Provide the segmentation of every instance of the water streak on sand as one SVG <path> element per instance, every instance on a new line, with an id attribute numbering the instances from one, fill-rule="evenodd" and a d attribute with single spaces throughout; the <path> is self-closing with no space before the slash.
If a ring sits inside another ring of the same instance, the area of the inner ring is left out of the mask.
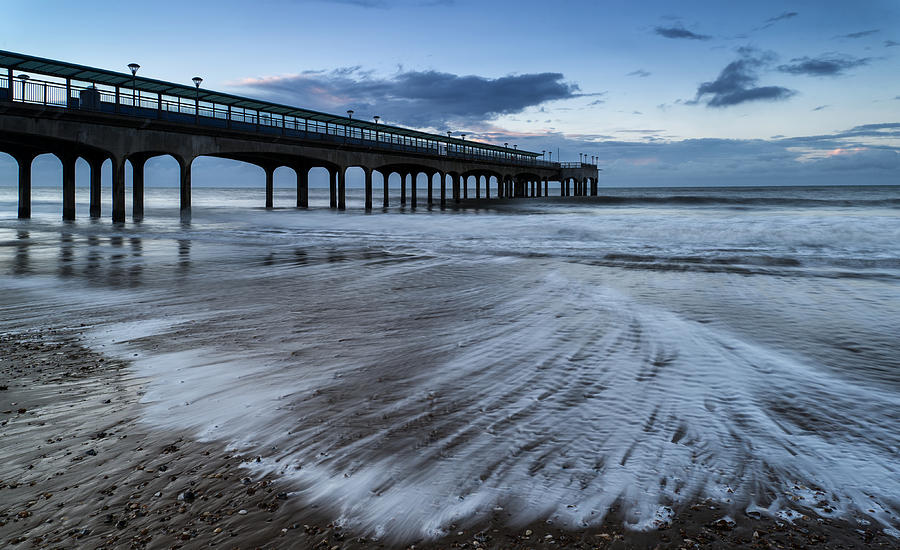
<path id="1" fill-rule="evenodd" d="M 889 529 L 900 527 L 900 434 L 900 361 L 895 352 L 900 332 L 900 214 L 896 189 L 668 192 L 628 192 L 597 202 L 527 201 L 486 210 L 336 216 L 328 212 L 238 211 L 248 192 L 223 191 L 223 207 L 198 212 L 190 228 L 173 223 L 165 202 L 157 220 L 119 230 L 86 222 L 64 227 L 50 220 L 0 221 L 0 260 L 5 288 L 15 290 L 2 304 L 11 322 L 49 314 L 53 322 L 86 322 L 94 326 L 88 344 L 133 358 L 138 372 L 153 379 L 144 400 L 145 422 L 227 440 L 262 457 L 256 468 L 292 479 L 301 498 L 364 531 L 400 541 L 440 533 L 452 524 L 501 513 L 512 525 L 545 518 L 572 526 L 598 524 L 618 502 L 629 525 L 648 528 L 670 508 L 706 495 L 734 505 L 735 510 L 775 514 L 804 505 L 827 515 L 865 514 Z"/>

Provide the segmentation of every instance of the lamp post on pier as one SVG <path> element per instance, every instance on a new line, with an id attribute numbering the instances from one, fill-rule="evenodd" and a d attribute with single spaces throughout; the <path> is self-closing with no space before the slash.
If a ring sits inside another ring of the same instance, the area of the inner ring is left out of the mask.
<path id="1" fill-rule="evenodd" d="M 22 82 L 22 102 L 25 103 L 26 101 L 26 84 L 30 77 L 26 74 L 20 74 L 16 77 Z"/>
<path id="2" fill-rule="evenodd" d="M 350 122 L 348 123 L 347 127 L 347 131 L 345 131 L 345 139 L 344 141 L 346 142 L 348 135 L 348 134 L 352 132 L 352 117 L 354 113 L 354 110 L 350 109 L 346 110 Z"/>
<path id="3" fill-rule="evenodd" d="M 130 63 L 128 66 L 131 72 L 132 76 L 132 88 L 133 92 L 132 97 L 132 106 L 133 108 L 137 107 L 136 100 L 136 72 L 140 69 L 140 65 L 136 63 Z"/>
<path id="4" fill-rule="evenodd" d="M 195 85 L 196 89 L 195 106 L 195 123 L 199 123 L 199 88 L 204 78 L 196 76 L 191 79 Z"/>
<path id="5" fill-rule="evenodd" d="M 380 116 L 376 115 L 373 117 L 375 124 L 376 127 L 375 132 L 375 138 L 376 144 L 378 141 L 378 131 L 377 126 L 380 119 Z"/>

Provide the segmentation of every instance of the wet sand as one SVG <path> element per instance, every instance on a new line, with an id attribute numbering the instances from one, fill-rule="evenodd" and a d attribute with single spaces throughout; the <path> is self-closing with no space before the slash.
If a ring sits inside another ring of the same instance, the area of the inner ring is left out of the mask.
<path id="1" fill-rule="evenodd" d="M 734 517 L 734 523 L 725 519 L 725 512 L 712 502 L 699 502 L 676 512 L 672 521 L 651 532 L 626 531 L 613 513 L 601 527 L 568 532 L 545 522 L 510 528 L 500 514 L 478 524 L 457 526 L 444 538 L 401 545 L 370 539 L 340 528 L 310 506 L 282 480 L 254 476 L 241 466 L 257 459 L 229 449 L 221 442 L 199 442 L 186 433 L 163 432 L 139 421 L 143 384 L 122 360 L 108 358 L 77 344 L 78 329 L 22 331 L 0 335 L 0 545 L 9 548 L 297 548 L 539 548 L 900 548 L 900 542 L 855 518 L 851 521 L 822 518 L 811 512 L 792 523 L 772 518 Z"/>

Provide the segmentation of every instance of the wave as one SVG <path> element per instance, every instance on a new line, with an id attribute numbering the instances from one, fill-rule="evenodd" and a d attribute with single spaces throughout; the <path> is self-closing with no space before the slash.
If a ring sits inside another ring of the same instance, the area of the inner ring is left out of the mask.
<path id="1" fill-rule="evenodd" d="M 823 198 L 814 199 L 790 197 L 746 197 L 695 195 L 639 196 L 623 196 L 601 195 L 596 197 L 582 198 L 581 200 L 595 203 L 615 205 L 639 205 L 643 204 L 654 205 L 683 205 L 745 207 L 759 206 L 778 207 L 832 208 L 849 208 L 853 207 L 866 208 L 900 208 L 900 198 L 867 199 Z"/>

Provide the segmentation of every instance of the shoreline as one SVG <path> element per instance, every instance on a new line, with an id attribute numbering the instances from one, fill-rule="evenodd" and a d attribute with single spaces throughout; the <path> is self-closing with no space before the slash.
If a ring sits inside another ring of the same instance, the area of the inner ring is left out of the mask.
<path id="1" fill-rule="evenodd" d="M 196 548 L 207 545 L 228 548 L 427 548 L 794 548 L 897 548 L 900 542 L 883 533 L 880 526 L 819 517 L 811 512 L 792 523 L 772 518 L 735 517 L 733 524 L 722 520 L 726 512 L 712 501 L 701 501 L 677 511 L 670 523 L 654 531 L 630 531 L 612 516 L 599 526 L 571 531 L 541 521 L 512 529 L 496 516 L 453 531 L 439 539 L 400 544 L 374 540 L 342 528 L 303 502 L 286 482 L 271 476 L 255 477 L 243 465 L 256 457 L 228 450 L 225 442 L 198 442 L 186 433 L 161 432 L 139 421 L 143 380 L 134 375 L 126 361 L 106 357 L 79 344 L 72 330 L 33 330 L 0 334 L 0 543 L 9 548 Z"/>

